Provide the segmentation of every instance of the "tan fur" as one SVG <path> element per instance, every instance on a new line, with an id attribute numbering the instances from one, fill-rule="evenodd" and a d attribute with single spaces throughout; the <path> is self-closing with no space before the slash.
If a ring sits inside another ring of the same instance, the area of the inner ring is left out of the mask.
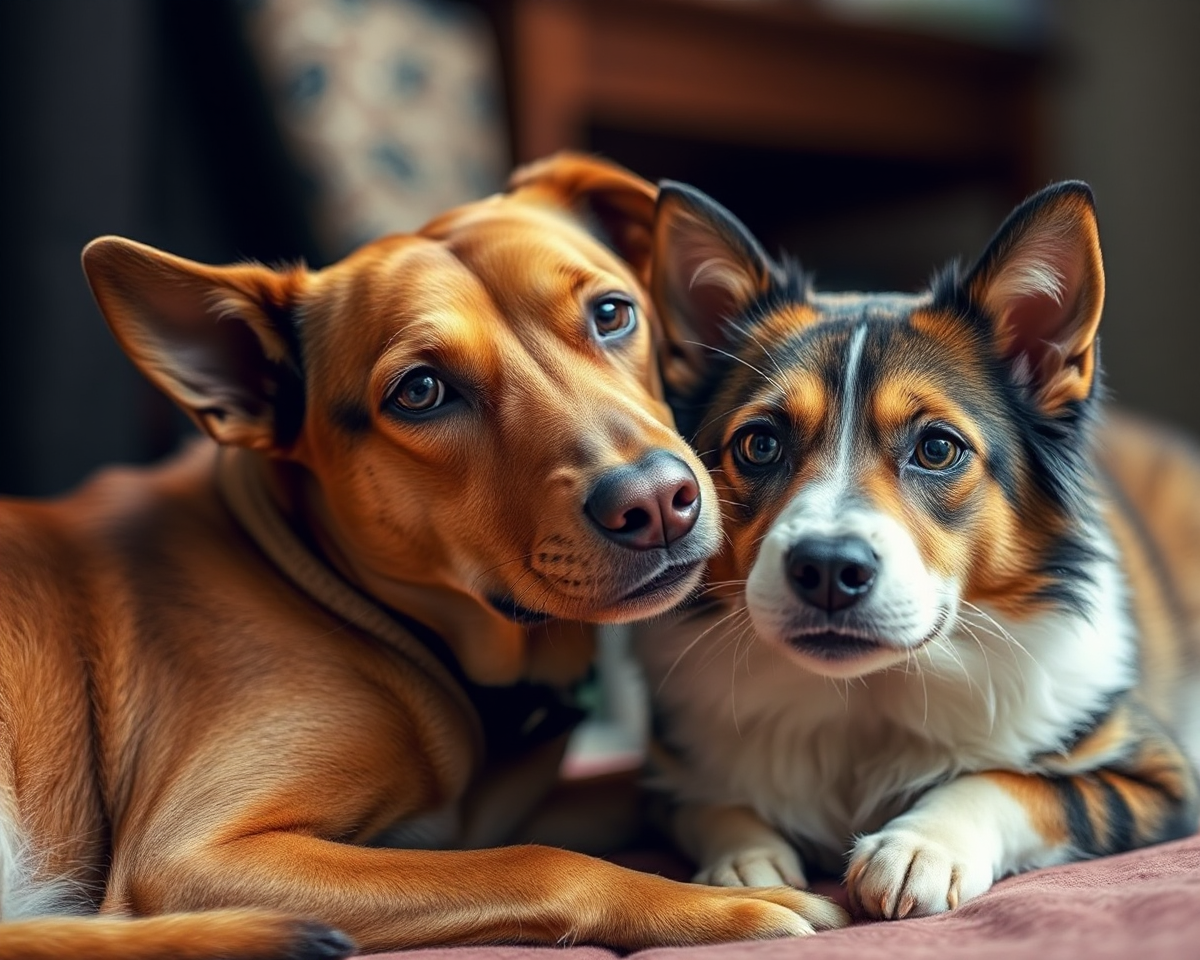
<path id="1" fill-rule="evenodd" d="M 226 453 L 206 441 L 160 469 L 107 471 L 73 496 L 51 503 L 5 503 L 0 512 L 0 784 L 13 798 L 0 827 L 19 832 L 31 852 L 25 883 L 78 882 L 77 905 L 112 919 L 19 921 L 0 932 L 0 956 L 336 956 L 350 948 L 327 927 L 347 931 L 364 951 L 476 942 L 595 942 L 625 949 L 801 933 L 842 919 L 818 899 L 791 890 L 729 891 L 679 884 L 555 848 L 530 846 L 446 852 L 365 847 L 398 829 L 444 815 L 451 827 L 441 844 L 495 843 L 526 819 L 537 800 L 508 788 L 551 783 L 561 738 L 504 771 L 481 753 L 474 711 L 427 665 L 402 620 L 382 632 L 362 627 L 297 589 L 235 521 L 214 479 Z M 415 619 L 440 635 L 471 682 L 498 686 L 524 680 L 567 685 L 587 667 L 590 635 L 570 625 L 521 626 L 489 605 L 496 594 L 558 619 L 619 620 L 666 607 L 691 586 L 643 603 L 621 599 L 645 577 L 621 548 L 592 533 L 580 507 L 589 483 L 605 471 L 662 448 L 695 465 L 704 501 L 713 497 L 698 462 L 674 432 L 653 361 L 649 305 L 642 286 L 654 189 L 628 173 L 597 161 L 563 156 L 518 173 L 511 192 L 449 213 L 417 234 L 378 240 L 326 270 L 208 267 L 112 237 L 91 244 L 84 261 L 100 307 L 132 359 L 218 442 L 248 449 L 236 455 L 293 532 L 369 602 Z M 451 372 L 471 401 L 458 414 L 415 424 L 387 414 L 397 378 L 416 363 Z M 620 348 L 598 345 L 586 320 L 591 299 L 615 289 L 640 307 L 643 322 Z M 715 545 L 715 511 L 707 510 L 695 531 Z M 186 913 L 237 906 L 274 912 Z M 611 250 L 583 228 L 603 229 Z"/>
<path id="2" fill-rule="evenodd" d="M 1139 630 L 1143 663 L 1142 691 L 1145 704 L 1163 721 L 1177 717 L 1179 678 L 1200 673 L 1200 508 L 1196 505 L 1200 484 L 1200 457 L 1196 449 L 1162 428 L 1125 414 L 1110 413 L 1098 443 L 1099 460 L 1108 477 L 1112 503 L 1107 516 L 1120 552 L 1134 601 L 1134 614 Z"/>
<path id="3" fill-rule="evenodd" d="M 799 857 L 836 870 L 849 849 L 846 878 L 852 905 L 875 918 L 900 918 L 950 910 L 1010 873 L 1174 839 L 1194 833 L 1200 813 L 1200 656 L 1200 456 L 1180 440 L 1121 416 L 1102 417 L 1095 373 L 1104 277 L 1092 196 L 1085 184 L 1051 185 L 1015 209 L 972 269 L 946 271 L 924 294 L 821 294 L 810 288 L 796 266 L 771 262 L 733 215 L 691 187 L 664 183 L 660 196 L 654 286 L 669 334 L 710 344 L 700 369 L 666 379 L 713 476 L 724 512 L 726 549 L 713 562 L 713 603 L 695 606 L 644 637 L 640 652 L 659 700 L 659 730 L 677 759 L 660 777 L 678 803 L 675 834 L 706 876 L 741 885 L 747 876 L 786 879 L 800 874 Z M 743 301 L 718 313 L 686 283 L 695 254 L 723 247 L 758 258 L 744 268 Z"/>

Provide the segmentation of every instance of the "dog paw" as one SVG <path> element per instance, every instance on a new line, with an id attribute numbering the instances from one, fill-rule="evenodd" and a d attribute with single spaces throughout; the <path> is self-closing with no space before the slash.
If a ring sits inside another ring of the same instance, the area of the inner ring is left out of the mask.
<path id="1" fill-rule="evenodd" d="M 893 919 L 931 915 L 954 909 L 958 904 L 987 890 L 993 883 L 991 863 L 966 851 L 954 849 L 951 845 L 909 829 L 887 829 L 863 838 L 855 844 L 846 877 L 850 901 L 854 909 L 874 918 Z"/>
<path id="2" fill-rule="evenodd" d="M 731 908 L 730 920 L 733 925 L 720 939 L 765 939 L 794 936 L 807 936 L 822 930 L 841 928 L 849 924 L 849 915 L 837 904 L 825 897 L 784 886 L 784 887 L 728 889 L 721 891 L 728 897 L 736 898 L 737 904 L 728 904 Z"/>
<path id="3" fill-rule="evenodd" d="M 311 922 L 302 922 L 299 929 L 297 940 L 292 946 L 289 956 L 298 960 L 338 960 L 349 956 L 355 952 L 355 942 L 345 934 L 322 924 Z"/>
<path id="4" fill-rule="evenodd" d="M 703 867 L 694 878 L 694 882 L 725 887 L 763 887 L 788 886 L 805 889 L 808 885 L 798 857 L 790 847 L 783 845 L 775 845 L 768 847 L 754 847 L 724 855 Z"/>
<path id="5" fill-rule="evenodd" d="M 588 906 L 581 911 L 573 908 L 567 913 L 570 919 L 593 912 L 596 902 L 604 905 L 595 925 L 579 937 L 633 952 L 651 947 L 695 945 L 804 936 L 848 925 L 850 917 L 839 905 L 824 897 L 786 886 L 759 888 L 711 886 L 674 881 L 648 874 L 627 877 L 608 897 L 595 898 L 595 888 L 588 888 Z"/>

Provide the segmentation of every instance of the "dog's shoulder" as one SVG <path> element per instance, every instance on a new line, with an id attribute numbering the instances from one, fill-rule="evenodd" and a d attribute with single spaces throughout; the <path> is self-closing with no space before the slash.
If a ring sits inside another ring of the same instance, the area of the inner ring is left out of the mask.
<path id="1" fill-rule="evenodd" d="M 164 525 L 174 515 L 200 512 L 205 515 L 196 517 L 198 528 L 210 531 L 221 518 L 215 497 L 209 498 L 207 512 L 201 491 L 212 489 L 211 466 L 215 453 L 214 445 L 198 443 L 161 465 L 153 467 L 121 466 L 104 468 L 70 494 L 50 500 L 0 499 L 0 578 L 6 575 L 30 585 L 36 582 L 77 589 L 92 569 L 113 573 L 122 556 L 147 540 L 167 534 Z"/>

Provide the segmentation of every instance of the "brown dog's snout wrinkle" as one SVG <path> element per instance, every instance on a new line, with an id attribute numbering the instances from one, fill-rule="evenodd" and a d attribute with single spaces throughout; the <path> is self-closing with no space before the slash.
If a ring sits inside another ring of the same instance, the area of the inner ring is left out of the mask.
<path id="1" fill-rule="evenodd" d="M 585 503 L 585 511 L 593 523 L 606 538 L 631 549 L 644 550 L 668 547 L 692 530 L 700 514 L 701 501 L 699 484 L 693 471 L 682 459 L 664 450 L 656 450 L 635 463 L 608 471 L 595 484 Z"/>

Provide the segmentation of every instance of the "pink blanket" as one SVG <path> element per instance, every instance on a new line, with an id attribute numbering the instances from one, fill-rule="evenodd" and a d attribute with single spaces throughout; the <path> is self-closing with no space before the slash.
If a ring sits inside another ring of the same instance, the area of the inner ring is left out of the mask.
<path id="1" fill-rule="evenodd" d="M 1200 957 L 1200 836 L 1185 840 L 1089 862 L 1034 872 L 1005 880 L 986 894 L 943 916 L 883 923 L 865 923 L 803 939 L 731 944 L 698 948 L 659 948 L 635 954 L 641 960 L 923 960 L 967 958 L 971 960 L 1005 960 L 1028 957 L 1040 960 L 1181 960 Z M 612 960 L 615 954 L 599 947 L 567 948 L 498 947 L 430 949 L 383 955 L 405 960 Z"/>

